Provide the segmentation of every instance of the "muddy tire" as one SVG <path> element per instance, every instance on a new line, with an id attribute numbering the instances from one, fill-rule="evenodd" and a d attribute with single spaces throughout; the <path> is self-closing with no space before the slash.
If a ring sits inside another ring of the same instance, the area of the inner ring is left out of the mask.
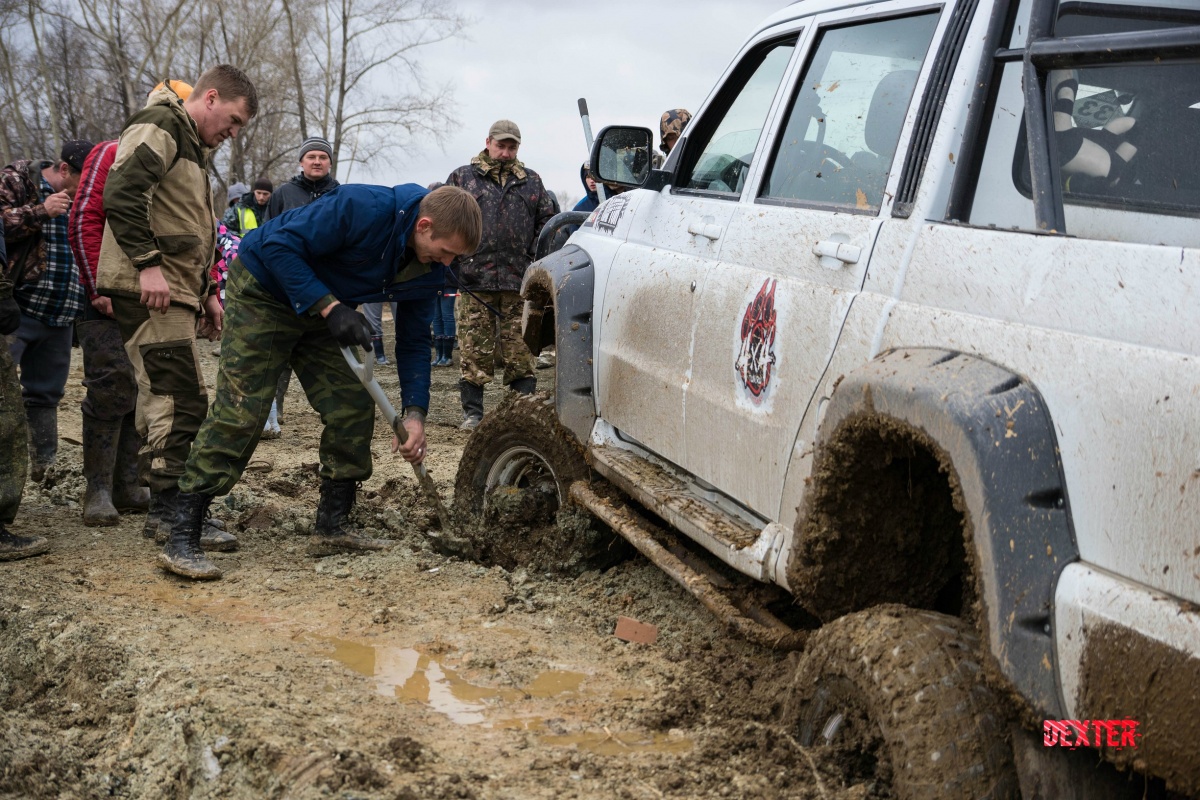
<path id="1" fill-rule="evenodd" d="M 455 508 L 480 561 L 512 570 L 521 567 L 545 571 L 572 573 L 609 565 L 625 554 L 615 535 L 581 509 L 569 504 L 569 486 L 575 481 L 592 477 L 580 441 L 560 424 L 555 414 L 553 399 L 541 394 L 525 395 L 510 393 L 497 409 L 486 415 L 467 443 L 460 460 L 455 489 Z"/>
<path id="2" fill-rule="evenodd" d="M 881 606 L 839 618 L 818 630 L 799 663 L 783 705 L 783 720 L 802 745 L 834 749 L 825 763 L 838 764 L 848 785 L 873 782 L 891 786 L 894 796 L 903 800 L 932 797 L 997 800 L 1020 797 L 1006 720 L 997 697 L 983 684 L 978 640 L 958 618 L 898 606 Z"/>

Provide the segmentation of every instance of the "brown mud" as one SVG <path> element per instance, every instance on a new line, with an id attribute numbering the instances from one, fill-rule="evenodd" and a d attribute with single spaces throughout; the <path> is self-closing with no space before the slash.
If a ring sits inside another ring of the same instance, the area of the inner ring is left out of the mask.
<path id="1" fill-rule="evenodd" d="M 294 383 L 285 408 L 282 437 L 259 444 L 252 470 L 213 509 L 241 539 L 239 551 L 212 555 L 226 576 L 217 582 L 189 583 L 155 567 L 156 547 L 139 536 L 143 517 L 125 516 L 117 528 L 85 528 L 81 519 L 79 351 L 60 416 L 60 462 L 45 485 L 29 485 L 14 531 L 48 536 L 53 550 L 41 558 L 0 564 L 0 798 L 645 798 L 676 797 L 846 798 L 866 796 L 867 786 L 836 781 L 821 749 L 804 750 L 775 720 L 777 701 L 765 690 L 789 672 L 781 656 L 728 635 L 704 609 L 643 559 L 629 558 L 605 569 L 565 575 L 515 565 L 511 571 L 440 555 L 425 534 L 435 524 L 408 466 L 388 453 L 389 433 L 380 420 L 374 445 L 376 474 L 363 486 L 355 516 L 374 535 L 397 540 L 396 548 L 370 556 L 311 559 L 304 552 L 317 498 L 318 420 Z M 430 468 L 448 502 L 468 434 L 458 430 L 457 370 L 437 369 L 429 426 Z M 612 635 L 621 614 L 656 625 L 660 635 L 653 645 L 626 644 Z M 217 348 L 205 345 L 203 367 L 212 387 Z M 379 371 L 388 394 L 397 395 L 395 372 Z M 502 390 L 489 385 L 486 406 L 496 408 Z"/>

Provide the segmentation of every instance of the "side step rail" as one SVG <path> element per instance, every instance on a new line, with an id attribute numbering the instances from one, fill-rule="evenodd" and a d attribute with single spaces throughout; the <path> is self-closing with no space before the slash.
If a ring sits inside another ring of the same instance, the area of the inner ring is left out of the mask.
<path id="1" fill-rule="evenodd" d="M 695 558 L 668 532 L 654 525 L 623 503 L 617 503 L 596 493 L 586 481 L 575 481 L 570 488 L 570 498 L 608 525 L 697 599 L 730 629 L 747 639 L 761 645 L 778 650 L 802 650 L 810 632 L 791 628 L 772 614 L 768 609 L 746 597 L 736 602 L 720 590 L 733 587 L 720 574 Z M 666 541 L 665 547 L 658 539 Z"/>

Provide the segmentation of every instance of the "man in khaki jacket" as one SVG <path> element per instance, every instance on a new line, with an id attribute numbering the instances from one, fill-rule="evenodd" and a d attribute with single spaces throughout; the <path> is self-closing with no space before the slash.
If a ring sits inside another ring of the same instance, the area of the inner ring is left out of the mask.
<path id="1" fill-rule="evenodd" d="M 138 382 L 137 423 L 147 441 L 139 455 L 139 476 L 151 488 L 151 508 L 145 533 L 153 537 L 160 520 L 172 520 L 178 485 L 191 444 L 209 407 L 195 344 L 197 333 L 214 340 L 221 331 L 223 311 L 209 275 L 216 247 L 215 216 L 206 165 L 213 149 L 237 134 L 257 111 L 257 92 L 247 76 L 235 67 L 220 64 L 201 75 L 188 99 L 183 100 L 167 85 L 152 93 L 146 107 L 131 117 L 120 136 L 117 154 L 103 191 L 107 218 L 97 274 L 98 293 L 109 298 Z M 208 549 L 229 549 L 237 545 L 233 536 L 214 530 Z"/>

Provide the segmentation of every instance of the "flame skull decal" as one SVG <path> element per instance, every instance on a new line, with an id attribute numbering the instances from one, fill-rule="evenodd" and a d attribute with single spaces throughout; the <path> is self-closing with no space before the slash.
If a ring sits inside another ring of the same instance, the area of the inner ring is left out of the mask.
<path id="1" fill-rule="evenodd" d="M 740 331 L 741 344 L 735 364 L 735 369 L 752 402 L 761 403 L 769 387 L 776 358 L 774 347 L 776 328 L 775 292 L 777 281 L 768 278 L 747 308 L 742 320 Z"/>

